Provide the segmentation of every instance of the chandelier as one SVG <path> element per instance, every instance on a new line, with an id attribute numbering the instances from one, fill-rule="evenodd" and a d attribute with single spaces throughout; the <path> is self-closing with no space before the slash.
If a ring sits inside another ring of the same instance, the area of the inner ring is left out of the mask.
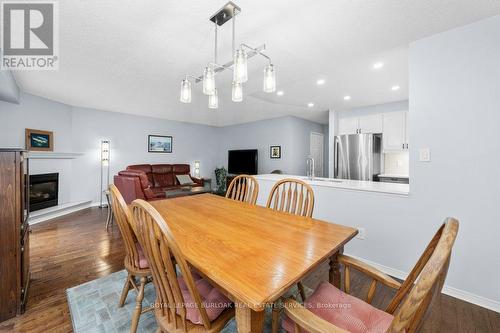
<path id="1" fill-rule="evenodd" d="M 243 84 L 248 81 L 248 68 L 247 63 L 249 58 L 259 55 L 267 59 L 268 63 L 263 72 L 263 91 L 270 94 L 276 90 L 276 77 L 275 70 L 270 57 L 264 54 L 265 44 L 254 48 L 242 42 L 236 50 L 235 43 L 235 24 L 236 15 L 240 13 L 241 9 L 231 1 L 209 18 L 215 24 L 214 53 L 214 61 L 208 63 L 204 69 L 203 74 L 199 76 L 186 75 L 181 83 L 180 102 L 185 103 L 190 103 L 192 94 L 190 78 L 196 84 L 202 81 L 202 93 L 208 96 L 208 108 L 213 109 L 218 109 L 218 96 L 216 84 L 216 74 L 228 69 L 233 71 L 232 90 L 232 102 L 241 102 L 243 99 Z M 232 51 L 233 59 L 225 64 L 219 64 L 217 56 L 217 27 L 220 26 L 232 19 Z"/>

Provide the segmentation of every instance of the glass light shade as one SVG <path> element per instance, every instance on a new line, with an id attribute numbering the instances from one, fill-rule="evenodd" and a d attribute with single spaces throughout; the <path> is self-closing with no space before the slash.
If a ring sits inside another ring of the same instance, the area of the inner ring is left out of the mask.
<path id="1" fill-rule="evenodd" d="M 103 166 L 108 166 L 109 164 L 110 150 L 110 143 L 108 140 L 104 140 L 102 141 L 101 142 L 101 162 Z"/>
<path id="2" fill-rule="evenodd" d="M 276 89 L 276 79 L 274 67 L 271 63 L 269 65 L 265 67 L 264 72 L 263 87 L 263 91 L 267 93 L 271 93 L 275 91 Z"/>
<path id="3" fill-rule="evenodd" d="M 180 102 L 185 103 L 191 103 L 191 84 L 187 79 L 183 79 L 185 80 L 182 80 L 181 85 Z"/>
<path id="4" fill-rule="evenodd" d="M 214 93 L 213 94 L 209 96 L 208 101 L 208 107 L 211 109 L 217 109 L 218 107 L 218 100 L 217 89 L 214 89 Z"/>
<path id="5" fill-rule="evenodd" d="M 248 82 L 247 54 L 245 50 L 241 49 L 240 49 L 238 50 L 237 50 L 234 56 L 234 63 L 233 82 L 241 83 Z"/>
<path id="6" fill-rule="evenodd" d="M 203 92 L 205 95 L 209 95 L 209 96 L 213 94 L 215 89 L 215 74 L 213 68 L 210 66 L 206 66 L 203 75 Z"/>
<path id="7" fill-rule="evenodd" d="M 200 161 L 195 161 L 194 164 L 194 175 L 196 178 L 200 178 Z"/>
<path id="8" fill-rule="evenodd" d="M 242 85 L 241 83 L 233 82 L 232 85 L 232 101 L 235 102 L 241 102 L 243 99 L 243 94 Z"/>

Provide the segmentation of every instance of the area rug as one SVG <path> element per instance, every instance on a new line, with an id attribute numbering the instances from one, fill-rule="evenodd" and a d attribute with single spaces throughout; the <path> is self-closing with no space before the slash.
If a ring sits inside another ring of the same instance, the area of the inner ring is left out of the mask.
<path id="1" fill-rule="evenodd" d="M 135 302 L 136 292 L 132 289 L 128 295 L 124 307 L 118 309 L 118 304 L 125 279 L 127 275 L 125 269 L 102 278 L 91 281 L 66 290 L 74 333 L 115 332 L 130 332 L 131 316 L 135 307 Z M 143 333 L 155 332 L 157 327 L 153 312 L 148 312 L 141 315 L 137 332 Z M 153 284 L 151 283 L 146 286 L 143 306 L 146 307 L 154 303 L 155 297 L 155 292 Z M 233 318 L 221 332 L 226 333 L 237 333 L 235 320 Z M 265 316 L 264 332 L 271 332 L 271 313 L 269 309 Z"/>

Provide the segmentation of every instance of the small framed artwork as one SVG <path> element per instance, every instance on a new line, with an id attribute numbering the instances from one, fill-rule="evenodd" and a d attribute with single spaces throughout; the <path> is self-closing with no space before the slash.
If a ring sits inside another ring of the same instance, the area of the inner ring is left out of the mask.
<path id="1" fill-rule="evenodd" d="M 30 151 L 53 151 L 53 132 L 26 128 L 25 131 L 26 144 L 26 148 Z"/>
<path id="2" fill-rule="evenodd" d="M 270 146 L 270 158 L 273 159 L 280 159 L 281 157 L 281 146 Z"/>
<path id="3" fill-rule="evenodd" d="M 172 153 L 172 143 L 173 139 L 172 136 L 148 135 L 148 152 L 155 153 Z"/>

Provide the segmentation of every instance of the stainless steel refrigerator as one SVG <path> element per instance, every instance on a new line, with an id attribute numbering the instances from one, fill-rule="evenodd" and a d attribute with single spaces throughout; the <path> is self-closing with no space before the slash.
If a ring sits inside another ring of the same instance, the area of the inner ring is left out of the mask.
<path id="1" fill-rule="evenodd" d="M 345 135 L 335 136 L 334 143 L 334 178 L 355 180 L 378 181 L 378 176 L 381 170 L 381 166 L 382 134 L 353 134 L 351 135 Z"/>

